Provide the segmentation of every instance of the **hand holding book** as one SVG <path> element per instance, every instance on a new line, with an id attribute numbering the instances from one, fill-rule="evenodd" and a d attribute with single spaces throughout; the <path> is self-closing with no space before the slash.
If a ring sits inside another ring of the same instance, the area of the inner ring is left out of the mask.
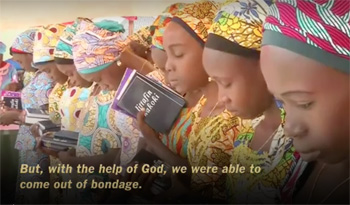
<path id="1" fill-rule="evenodd" d="M 140 112 L 137 115 L 137 124 L 143 136 L 147 139 L 153 139 L 153 138 L 157 139 L 159 135 L 159 133 L 157 132 L 152 128 L 145 122 L 145 110 L 143 107 Z"/>
<path id="2" fill-rule="evenodd" d="M 58 158 L 58 151 L 53 150 L 45 147 L 44 148 L 42 140 L 45 136 L 46 137 L 53 135 L 53 133 L 45 133 L 44 135 L 37 137 L 35 137 L 36 141 L 36 150 L 38 150 L 45 154 L 53 156 L 57 158 Z"/>

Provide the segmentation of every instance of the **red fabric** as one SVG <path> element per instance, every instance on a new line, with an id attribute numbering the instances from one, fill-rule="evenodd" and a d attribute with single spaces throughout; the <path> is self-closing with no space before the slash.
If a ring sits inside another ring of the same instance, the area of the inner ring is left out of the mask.
<path id="1" fill-rule="evenodd" d="M 122 17 L 130 21 L 134 21 L 137 20 L 137 16 L 124 16 Z"/>
<path id="2" fill-rule="evenodd" d="M 322 49 L 337 56 L 350 60 L 348 53 L 350 52 L 350 46 L 349 41 L 350 35 L 346 28 L 348 28 L 350 20 L 344 16 L 350 12 L 349 2 L 345 0 L 320 0 L 306 1 L 296 0 L 284 1 L 280 0 L 275 3 L 274 8 L 277 12 L 273 12 L 266 18 L 265 23 L 267 24 L 274 25 L 276 29 L 273 30 L 280 32 L 284 35 L 314 46 Z M 322 34 L 320 34 L 320 29 L 322 29 Z"/>
<path id="3" fill-rule="evenodd" d="M 25 52 L 22 51 L 11 47 L 11 52 L 14 53 L 24 54 L 28 54 L 29 53 Z"/>

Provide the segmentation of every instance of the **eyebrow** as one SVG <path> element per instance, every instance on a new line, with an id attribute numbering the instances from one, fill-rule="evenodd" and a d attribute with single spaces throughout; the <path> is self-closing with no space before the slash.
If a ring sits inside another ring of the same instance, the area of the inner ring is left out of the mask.
<path id="1" fill-rule="evenodd" d="M 308 95 L 312 95 L 314 93 L 306 91 L 302 91 L 296 90 L 298 91 L 290 91 L 282 93 L 281 96 L 287 97 L 291 95 L 304 94 Z"/>
<path id="2" fill-rule="evenodd" d="M 177 47 L 182 46 L 184 45 L 181 43 L 176 43 L 174 44 L 169 45 L 169 48 Z"/>

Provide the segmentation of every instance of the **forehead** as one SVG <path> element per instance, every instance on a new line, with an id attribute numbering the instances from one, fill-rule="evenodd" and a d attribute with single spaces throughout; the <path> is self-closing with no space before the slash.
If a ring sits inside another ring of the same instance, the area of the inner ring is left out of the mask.
<path id="1" fill-rule="evenodd" d="M 164 46 L 179 43 L 186 44 L 193 41 L 191 41 L 192 39 L 195 43 L 195 41 L 189 33 L 181 26 L 178 23 L 174 22 L 170 22 L 167 26 L 164 33 L 163 38 L 164 43 L 163 41 Z"/>
<path id="2" fill-rule="evenodd" d="M 294 90 L 309 91 L 324 91 L 333 87 L 326 85 L 337 80 L 334 70 L 329 68 L 322 64 L 313 60 L 279 47 L 269 45 L 262 47 L 261 54 L 261 68 L 270 91 L 276 94 Z"/>
<path id="3" fill-rule="evenodd" d="M 258 69 L 259 69 L 259 64 L 258 60 L 251 58 L 242 57 L 242 56 L 216 50 L 211 48 L 205 47 L 203 53 L 203 64 L 205 68 L 209 75 L 213 77 L 230 77 L 245 74 L 250 74 Z"/>

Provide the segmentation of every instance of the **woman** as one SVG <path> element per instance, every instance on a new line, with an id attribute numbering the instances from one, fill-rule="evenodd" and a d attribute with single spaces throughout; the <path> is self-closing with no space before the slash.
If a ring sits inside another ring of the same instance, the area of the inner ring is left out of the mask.
<path id="1" fill-rule="evenodd" d="M 68 76 L 68 89 L 63 93 L 61 98 L 58 104 L 59 110 L 61 117 L 61 128 L 64 130 L 79 132 L 80 128 L 78 124 L 80 115 L 90 95 L 91 89 L 93 88 L 92 83 L 85 80 L 80 76 L 76 70 L 73 59 L 72 48 L 72 40 L 76 32 L 77 27 L 81 21 L 86 21 L 91 22 L 91 20 L 82 18 L 78 18 L 73 25 L 66 27 L 57 44 L 54 52 L 55 62 L 58 70 L 65 75 Z"/>
<path id="2" fill-rule="evenodd" d="M 170 14 L 167 13 L 168 10 L 164 11 L 164 15 L 159 15 L 150 28 L 149 35 L 151 38 L 151 42 L 148 48 L 151 48 L 151 52 L 152 60 L 155 63 L 154 66 L 158 70 L 151 72 L 148 76 L 162 83 L 166 83 L 164 72 L 165 71 L 166 55 L 162 45 L 163 43 L 163 35 L 165 27 L 171 19 Z M 123 136 L 123 141 L 124 139 L 123 145 L 121 154 L 120 161 L 121 165 L 126 166 L 135 156 L 139 149 L 143 149 L 143 146 L 139 144 L 140 137 L 142 134 L 133 119 L 130 119 L 133 125 L 127 130 L 134 130 L 132 135 L 128 133 L 129 137 Z M 177 7 L 175 7 L 179 4 L 175 4 L 168 8 L 175 8 L 173 7 L 180 8 L 182 4 Z M 176 9 L 171 9 L 172 13 Z M 171 146 L 169 143 L 166 145 Z M 122 119 L 119 120 L 122 121 Z"/>
<path id="3" fill-rule="evenodd" d="M 293 143 L 304 162 L 300 164 L 300 169 L 296 170 L 291 179 L 286 185 L 284 191 L 284 203 L 349 204 L 349 59 L 350 48 L 348 43 L 350 39 L 348 17 L 350 13 L 348 2 L 332 0 L 326 1 L 278 1 L 271 8 L 264 25 L 263 42 L 261 53 L 261 67 L 269 89 L 276 97 L 282 101 L 287 113 L 285 129 L 286 135 L 293 137 Z M 307 168 L 302 172 L 305 167 L 305 161 L 308 162 Z M 296 21 L 290 21 L 293 17 Z M 288 16 L 282 15 L 288 13 Z"/>
<path id="4" fill-rule="evenodd" d="M 199 93 L 203 96 L 193 109 L 192 124 L 192 129 L 189 135 L 189 139 L 187 153 L 190 166 L 218 166 L 220 170 L 224 165 L 229 165 L 230 153 L 235 136 L 230 128 L 236 124 L 236 121 L 229 112 L 223 110 L 226 109 L 219 103 L 216 94 L 217 86 L 215 82 L 211 82 L 204 70 L 203 65 L 197 62 L 201 62 L 203 47 L 207 37 L 207 30 L 210 26 L 211 22 L 215 15 L 217 8 L 215 3 L 208 1 L 204 1 L 186 5 L 183 9 L 179 11 L 168 25 L 164 34 L 164 47 L 167 54 L 166 74 L 171 86 L 179 93 L 193 94 L 194 96 Z M 193 191 L 200 193 L 202 199 L 209 199 L 219 200 L 225 198 L 223 194 L 224 188 L 223 183 L 225 175 L 219 174 L 192 174 L 191 187 Z M 146 138 L 152 136 L 144 133 Z M 162 158 L 168 163 L 170 161 Z"/>
<path id="5" fill-rule="evenodd" d="M 45 67 L 51 67 L 49 61 L 52 60 L 52 53 L 50 49 L 47 45 L 48 44 L 56 39 L 62 31 L 63 26 L 57 25 L 57 27 L 51 26 L 45 28 L 41 28 L 36 32 L 33 50 L 33 62 L 38 64 L 39 62 L 41 68 L 34 78 L 22 91 L 22 103 L 24 108 L 44 109 L 48 103 L 48 96 L 53 87 L 54 83 L 45 72 L 40 72 Z M 48 166 L 50 162 L 47 155 L 34 150 L 36 142 L 30 131 L 30 127 L 27 125 L 21 125 L 17 138 L 15 148 L 20 150 L 20 164 L 27 164 L 30 166 L 35 166 L 39 164 L 43 173 L 42 175 L 38 174 L 18 174 L 18 183 L 30 181 L 40 181 L 44 182 L 49 180 Z M 49 195 L 48 190 L 36 190 L 22 189 L 19 187 L 17 188 L 18 194 L 17 202 L 22 203 L 49 203 Z M 54 30 L 53 28 L 57 29 L 55 33 L 51 33 L 52 35 L 48 37 L 41 34 L 50 33 L 45 29 L 50 29 Z M 23 117 L 17 119 L 23 121 Z"/>
<path id="6" fill-rule="evenodd" d="M 252 119 L 252 126 L 240 126 L 236 131 L 238 136 L 235 142 L 231 160 L 233 166 L 239 165 L 244 166 L 247 171 L 243 174 L 228 174 L 227 179 L 228 199 L 230 203 L 277 203 L 281 197 L 279 191 L 289 174 L 295 160 L 291 139 L 283 134 L 283 116 L 273 97 L 268 91 L 259 66 L 261 42 L 262 37 L 261 30 L 270 4 L 264 1 L 258 2 L 251 0 L 240 0 L 238 1 L 228 1 L 224 4 L 214 20 L 204 53 L 203 61 L 207 72 L 219 85 L 219 96 L 226 105 L 227 109 L 242 119 Z M 257 172 L 251 173 L 251 165 L 259 167 Z M 251 8 L 248 13 L 247 7 Z"/>
<path id="7" fill-rule="evenodd" d="M 32 28 L 23 32 L 17 36 L 15 40 L 10 49 L 10 53 L 13 57 L 13 60 L 19 63 L 24 70 L 25 71 L 23 77 L 23 85 L 18 88 L 22 88 L 26 86 L 33 78 L 37 70 L 35 67 L 34 69 L 32 65 L 33 59 L 33 43 L 35 36 L 35 32 L 36 32 L 38 28 Z"/>
<path id="8" fill-rule="evenodd" d="M 8 89 L 5 90 L 9 90 L 7 87 L 9 84 L 14 83 L 18 83 L 17 74 L 16 68 L 14 67 L 10 64 L 4 61 L 3 60 L 3 55 L 6 51 L 6 45 L 0 41 L 0 92 L 6 88 Z M 11 91 L 16 91 L 16 89 L 15 89 Z"/>
<path id="9" fill-rule="evenodd" d="M 85 81 L 93 82 L 99 78 L 97 83 L 104 89 L 96 96 L 89 98 L 86 105 L 87 109 L 80 114 L 81 127 L 77 149 L 75 154 L 70 152 L 59 152 L 58 155 L 62 163 L 66 163 L 76 167 L 79 164 L 85 164 L 88 166 L 95 166 L 97 170 L 101 164 L 106 165 L 111 165 L 121 146 L 121 135 L 115 121 L 115 112 L 111 107 L 117 86 L 108 84 L 115 81 L 115 77 L 121 78 L 126 68 L 122 62 L 116 60 L 120 52 L 119 44 L 122 40 L 123 27 L 119 23 L 108 21 L 104 21 L 96 23 L 85 21 L 81 21 L 78 27 L 77 35 L 74 35 L 72 42 L 73 59 L 78 73 Z M 106 199 L 102 190 L 94 193 L 89 188 L 81 190 L 80 197 L 86 202 L 101 202 Z M 106 181 L 109 177 L 105 174 L 95 174 L 83 175 L 79 179 L 94 179 L 100 181 Z M 86 49 L 95 48 L 93 53 L 87 54 Z M 93 33 L 100 38 L 88 34 Z M 99 76 L 100 73 L 104 73 L 104 77 Z M 89 59 L 96 59 L 93 61 L 86 61 Z"/>

